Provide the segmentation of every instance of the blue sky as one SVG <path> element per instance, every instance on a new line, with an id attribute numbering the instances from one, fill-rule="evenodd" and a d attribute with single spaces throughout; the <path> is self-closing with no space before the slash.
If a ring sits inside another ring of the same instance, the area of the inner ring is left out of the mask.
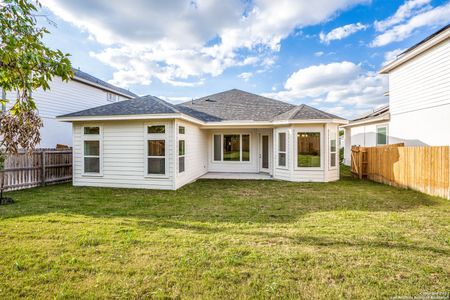
<path id="1" fill-rule="evenodd" d="M 237 88 L 297 104 L 304 103 L 345 117 L 351 118 L 385 103 L 389 100 L 383 95 L 388 89 L 387 76 L 376 74 L 380 67 L 388 60 L 450 22 L 450 1 L 436 0 L 389 1 L 383 0 L 317 0 L 313 2 L 305 0 L 255 0 L 251 1 L 235 0 L 183 0 L 163 1 L 153 0 L 115 1 L 99 0 L 95 1 L 45 0 L 43 10 L 58 26 L 48 26 L 52 34 L 45 38 L 50 46 L 71 54 L 73 66 L 100 78 L 129 89 L 140 95 L 152 94 L 175 103 L 233 88 Z"/>

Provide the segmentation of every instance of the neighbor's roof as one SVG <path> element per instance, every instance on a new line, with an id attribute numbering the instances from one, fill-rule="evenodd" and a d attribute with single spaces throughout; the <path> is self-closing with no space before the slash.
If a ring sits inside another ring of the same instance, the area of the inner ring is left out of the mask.
<path id="1" fill-rule="evenodd" d="M 445 40 L 450 39 L 450 23 L 416 44 L 399 54 L 395 60 L 382 67 L 380 71 L 381 74 L 385 74 L 394 69 L 400 65 L 422 53 Z"/>
<path id="2" fill-rule="evenodd" d="M 78 69 L 73 69 L 74 73 L 74 80 L 80 79 L 100 86 L 112 91 L 125 95 L 131 98 L 134 98 L 138 96 L 128 90 L 118 87 L 102 80 L 89 74 Z"/>
<path id="3" fill-rule="evenodd" d="M 343 119 L 334 115 L 324 112 L 306 105 L 297 106 L 280 101 L 234 89 L 176 105 L 175 105 L 153 96 L 146 96 L 101 106 L 61 116 L 59 118 L 132 115 L 183 114 L 204 122 L 241 121 L 270 121 L 292 120 Z"/>
<path id="4" fill-rule="evenodd" d="M 362 124 L 377 122 L 384 121 L 388 121 L 390 118 L 389 105 L 386 105 L 381 107 L 363 115 L 357 118 L 350 121 L 347 125 L 343 126 L 344 127 L 350 127 Z"/>

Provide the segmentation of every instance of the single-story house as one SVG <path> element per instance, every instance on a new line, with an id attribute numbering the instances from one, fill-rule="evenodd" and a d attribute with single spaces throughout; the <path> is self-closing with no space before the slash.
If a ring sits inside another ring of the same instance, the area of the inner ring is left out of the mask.
<path id="1" fill-rule="evenodd" d="M 387 74 L 389 78 L 388 106 L 382 107 L 367 115 L 352 121 L 345 127 L 345 163 L 350 165 L 351 145 L 370 146 L 388 144 L 403 143 L 407 146 L 443 146 L 450 145 L 450 30 L 450 23 L 398 55 L 395 60 L 388 63 L 380 69 L 380 74 Z"/>
<path id="2" fill-rule="evenodd" d="M 338 127 L 348 122 L 344 119 L 306 105 L 296 106 L 288 103 L 234 89 L 176 105 L 152 96 L 146 96 L 110 104 L 60 116 L 58 120 L 73 123 L 73 185 L 80 186 L 128 187 L 155 189 L 177 189 L 201 177 L 210 178 L 271 178 L 290 181 L 325 182 L 339 180 Z"/>
<path id="3" fill-rule="evenodd" d="M 72 129 L 70 123 L 61 123 L 56 120 L 56 116 L 90 108 L 115 102 L 128 100 L 137 97 L 137 95 L 125 89 L 113 85 L 78 69 L 73 69 L 74 77 L 66 83 L 59 77 L 55 76 L 49 84 L 51 89 L 45 90 L 41 89 L 33 90 L 33 97 L 36 104 L 39 115 L 43 122 L 43 126 L 40 131 L 41 140 L 38 147 L 43 148 L 53 148 L 58 144 L 62 144 L 72 146 L 72 141 L 71 137 Z M 17 93 L 14 91 L 6 92 L 2 89 L 1 93 L 2 99 L 14 100 Z M 3 111 L 12 107 L 15 101 L 10 101 L 3 107 Z"/>

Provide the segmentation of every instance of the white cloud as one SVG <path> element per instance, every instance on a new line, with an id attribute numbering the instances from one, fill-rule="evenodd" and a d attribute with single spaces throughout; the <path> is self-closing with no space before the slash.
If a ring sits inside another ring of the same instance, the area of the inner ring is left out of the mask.
<path id="1" fill-rule="evenodd" d="M 253 75 L 253 73 L 249 72 L 244 72 L 240 74 L 237 76 L 245 81 L 248 81 Z"/>
<path id="2" fill-rule="evenodd" d="M 429 3 L 430 5 L 431 0 L 411 0 L 407 1 L 397 9 L 396 13 L 390 17 L 384 20 L 380 21 L 375 21 L 374 26 L 376 30 L 381 32 L 392 26 L 396 25 L 403 22 L 408 18 L 417 13 L 428 9 L 430 8 Z"/>
<path id="3" fill-rule="evenodd" d="M 376 37 L 371 44 L 372 47 L 378 47 L 387 45 L 393 42 L 401 41 L 411 36 L 414 31 L 415 30 L 422 27 L 437 26 L 447 25 L 450 21 L 450 1 L 447 4 L 433 8 L 433 9 L 422 12 L 412 17 L 402 24 L 396 25 L 388 29 L 384 32 Z"/>
<path id="4" fill-rule="evenodd" d="M 322 51 L 317 51 L 319 52 L 315 52 L 314 55 L 314 56 L 319 57 L 323 56 L 325 53 Z"/>
<path id="5" fill-rule="evenodd" d="M 277 92 L 267 93 L 266 96 L 273 97 L 282 100 L 298 103 L 302 102 L 320 104 L 323 109 L 331 112 L 329 108 L 344 107 L 348 110 L 344 113 L 337 114 L 346 117 L 353 117 L 362 111 L 370 109 L 379 104 L 388 102 L 384 94 L 387 89 L 387 77 L 376 73 L 363 70 L 360 65 L 355 64 L 351 62 L 344 61 L 327 64 L 315 65 L 306 68 L 300 69 L 292 74 L 287 80 L 284 86 L 284 90 Z"/>
<path id="6" fill-rule="evenodd" d="M 367 29 L 367 25 L 357 22 L 359 23 L 344 25 L 346 26 L 339 27 L 332 30 L 328 33 L 326 34 L 322 32 L 319 35 L 321 42 L 327 44 L 334 40 L 340 40 L 349 36 L 361 30 L 363 30 Z"/>
<path id="7" fill-rule="evenodd" d="M 399 48 L 394 50 L 386 52 L 384 55 L 384 60 L 383 65 L 385 65 L 395 60 L 399 54 L 400 54 L 406 50 L 402 48 Z"/>
<path id="8" fill-rule="evenodd" d="M 218 76 L 227 68 L 243 65 L 254 65 L 269 66 L 274 63 L 273 53 L 279 51 L 281 41 L 298 28 L 321 23 L 333 17 L 338 13 L 354 5 L 371 2 L 368 0 L 317 0 L 313 2 L 306 0 L 255 0 L 251 2 L 236 0 L 176 0 L 170 1 L 148 0 L 134 0 L 131 6 L 127 1 L 98 0 L 94 1 L 47 0 L 42 3 L 56 15 L 85 31 L 98 42 L 104 45 L 105 49 L 91 55 L 116 69 L 112 82 L 119 85 L 124 86 L 136 83 L 149 85 L 154 78 L 169 84 L 189 86 L 202 83 L 198 79 L 204 76 Z"/>

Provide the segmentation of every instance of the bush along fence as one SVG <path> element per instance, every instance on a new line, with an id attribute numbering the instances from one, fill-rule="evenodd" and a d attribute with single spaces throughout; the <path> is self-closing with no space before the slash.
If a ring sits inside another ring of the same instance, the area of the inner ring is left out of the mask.
<path id="1" fill-rule="evenodd" d="M 30 154 L 23 152 L 13 155 L 9 155 L 6 159 L 4 165 L 4 170 L 0 172 L 0 185 L 5 191 L 14 190 L 59 183 L 72 181 L 72 149 L 59 149 L 47 148 L 45 149 L 38 149 Z"/>
<path id="2" fill-rule="evenodd" d="M 351 166 L 353 176 L 357 177 L 361 179 L 366 178 L 370 180 L 403 188 L 408 188 L 432 195 L 450 199 L 450 146 L 404 147 L 403 143 L 376 147 L 364 147 L 352 146 Z"/>

